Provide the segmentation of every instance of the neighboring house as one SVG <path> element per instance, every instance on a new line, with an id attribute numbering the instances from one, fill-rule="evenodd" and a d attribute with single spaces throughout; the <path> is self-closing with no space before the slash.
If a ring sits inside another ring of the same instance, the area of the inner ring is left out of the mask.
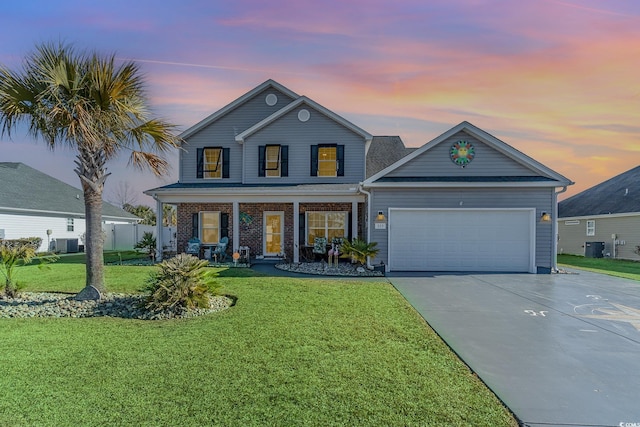
<path id="1" fill-rule="evenodd" d="M 406 149 L 398 136 L 376 137 L 308 98 L 298 95 L 273 80 L 268 80 L 187 130 L 180 136 L 187 142 L 179 156 L 179 182 L 144 192 L 156 199 L 160 213 L 164 202 L 176 205 L 178 213 L 177 240 L 179 251 L 183 251 L 190 237 L 197 237 L 205 244 L 214 245 L 223 237 L 229 237 L 233 252 L 248 246 L 253 257 L 284 257 L 295 262 L 307 259 L 315 237 L 361 238 L 377 242 L 381 250 L 374 263 L 383 262 L 388 270 L 549 272 L 554 266 L 555 221 L 539 222 L 542 212 L 556 215 L 556 188 L 571 185 L 571 181 L 467 122 L 462 123 L 419 149 Z"/>
<path id="2" fill-rule="evenodd" d="M 0 238 L 11 239 L 30 237 L 41 237 L 43 242 L 39 250 L 44 252 L 49 246 L 63 252 L 77 252 L 79 244 L 83 244 L 79 237 L 85 233 L 85 209 L 82 191 L 22 163 L 14 163 L 0 162 Z M 136 224 L 139 218 L 111 204 L 103 203 L 102 219 L 104 223 Z"/>
<path id="3" fill-rule="evenodd" d="M 560 253 L 599 257 L 603 256 L 622 259 L 639 260 L 640 258 L 634 251 L 640 244 L 640 165 L 560 202 L 559 207 L 558 225 L 559 237 L 558 249 Z"/>

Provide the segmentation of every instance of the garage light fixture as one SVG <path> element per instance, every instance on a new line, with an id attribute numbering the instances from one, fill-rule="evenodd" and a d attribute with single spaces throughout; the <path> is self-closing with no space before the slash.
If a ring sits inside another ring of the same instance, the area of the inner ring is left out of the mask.
<path id="1" fill-rule="evenodd" d="M 546 212 L 542 212 L 541 215 L 540 221 L 543 222 L 550 222 L 551 220 L 551 216 L 550 214 Z"/>
<path id="2" fill-rule="evenodd" d="M 384 222 L 386 219 L 384 214 L 383 211 L 378 211 L 378 213 L 376 217 L 376 221 L 380 222 Z"/>

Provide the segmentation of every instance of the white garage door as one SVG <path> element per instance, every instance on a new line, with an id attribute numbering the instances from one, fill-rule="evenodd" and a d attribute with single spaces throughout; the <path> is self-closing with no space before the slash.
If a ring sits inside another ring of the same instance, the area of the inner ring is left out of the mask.
<path id="1" fill-rule="evenodd" d="M 531 209 L 497 210 L 493 209 L 391 209 L 389 211 L 389 271 L 457 271 L 534 272 L 535 228 L 535 210 Z"/>

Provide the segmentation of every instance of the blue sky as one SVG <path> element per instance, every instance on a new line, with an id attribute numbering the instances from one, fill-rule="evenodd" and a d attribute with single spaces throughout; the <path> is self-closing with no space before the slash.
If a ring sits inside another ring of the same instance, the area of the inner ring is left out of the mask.
<path id="1" fill-rule="evenodd" d="M 301 95 L 306 95 L 375 135 L 400 135 L 407 146 L 420 146 L 465 119 L 576 182 L 563 197 L 569 196 L 638 165 L 640 157 L 640 83 L 636 66 L 640 53 L 640 3 L 627 0 L 557 1 L 553 0 L 353 1 L 172 1 L 113 1 L 107 2 L 27 0 L 5 4 L 0 19 L 0 63 L 11 68 L 18 67 L 22 58 L 38 43 L 63 40 L 81 49 L 93 49 L 138 62 L 145 74 L 153 112 L 185 129 L 271 77 Z M 73 172 L 73 153 L 63 149 L 52 152 L 20 132 L 10 140 L 5 136 L 0 139 L 0 161 L 20 161 L 78 187 L 80 182 Z M 119 184 L 126 181 L 139 194 L 138 203 L 151 203 L 141 191 L 177 180 L 177 154 L 169 156 L 175 166 L 170 176 L 159 179 L 126 167 L 126 158 L 111 163 L 104 197 L 111 198 Z"/>

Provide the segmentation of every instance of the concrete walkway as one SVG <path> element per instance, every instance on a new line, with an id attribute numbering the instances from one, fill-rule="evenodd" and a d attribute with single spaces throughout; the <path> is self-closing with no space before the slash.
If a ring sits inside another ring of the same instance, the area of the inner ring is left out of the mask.
<path id="1" fill-rule="evenodd" d="M 388 278 L 393 284 L 448 344 L 515 414 L 524 426 L 640 426 L 640 283 L 588 272 L 573 272 L 577 274 L 534 275 L 530 274 L 475 274 L 465 275 L 443 274 L 392 274 Z"/>

